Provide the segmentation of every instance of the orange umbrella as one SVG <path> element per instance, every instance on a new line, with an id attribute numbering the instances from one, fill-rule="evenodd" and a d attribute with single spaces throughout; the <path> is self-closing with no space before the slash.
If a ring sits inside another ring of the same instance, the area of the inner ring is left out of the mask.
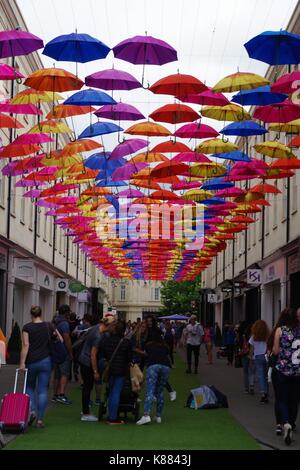
<path id="1" fill-rule="evenodd" d="M 147 180 L 135 178 L 135 179 L 130 181 L 130 184 L 137 187 L 146 188 L 157 190 L 161 189 L 160 188 L 160 186 L 157 182 L 149 180 L 147 182 Z M 149 176 L 147 177 L 149 178 Z"/>
<path id="2" fill-rule="evenodd" d="M 80 139 L 82 140 L 77 140 L 73 142 L 66 144 L 61 153 L 61 156 L 71 156 L 78 153 L 93 150 L 97 148 L 103 147 L 103 145 L 91 139 Z"/>
<path id="3" fill-rule="evenodd" d="M 145 152 L 146 153 L 141 153 L 131 158 L 131 159 L 127 161 L 131 163 L 142 162 L 146 162 L 150 163 L 155 162 L 163 162 L 168 161 L 168 158 L 162 154 L 161 153 Z"/>
<path id="4" fill-rule="evenodd" d="M 276 187 L 278 186 L 267 184 L 259 184 L 249 190 L 252 193 L 263 193 L 278 194 L 282 192 Z"/>
<path id="5" fill-rule="evenodd" d="M 52 111 L 49 112 L 46 117 L 48 119 L 59 119 L 78 115 L 82 115 L 94 112 L 96 109 L 91 106 L 65 105 L 61 104 L 56 106 L 55 106 Z"/>
<path id="6" fill-rule="evenodd" d="M 108 195 L 113 193 L 109 190 L 110 189 L 103 187 L 99 187 L 93 186 L 88 188 L 81 193 L 81 196 L 89 196 L 93 197 L 101 195 Z"/>
<path id="7" fill-rule="evenodd" d="M 0 128 L 17 128 L 17 129 L 25 127 L 20 123 L 20 122 L 13 118 L 4 114 L 0 113 Z"/>
<path id="8" fill-rule="evenodd" d="M 154 136 L 170 136 L 172 135 L 170 131 L 166 128 L 163 126 L 159 124 L 146 121 L 144 121 L 144 122 L 136 124 L 132 126 L 123 132 L 125 133 L 133 135 Z"/>
<path id="9" fill-rule="evenodd" d="M 197 94 L 208 90 L 207 86 L 195 77 L 189 75 L 177 73 L 163 78 L 154 83 L 149 89 L 152 92 L 156 94 L 164 94 L 176 96 L 185 96 L 193 94 Z"/>
<path id="10" fill-rule="evenodd" d="M 62 92 L 67 91 L 77 90 L 81 89 L 84 84 L 85 83 L 73 74 L 63 69 L 59 68 L 45 68 L 37 71 L 29 75 L 25 81 L 24 84 L 37 90 L 42 91 Z"/>
<path id="11" fill-rule="evenodd" d="M 24 156 L 32 154 L 36 152 L 40 151 L 40 146 L 31 144 L 19 144 L 13 145 L 15 144 L 10 144 L 5 147 L 3 147 L 0 151 L 0 158 L 10 158 Z"/>

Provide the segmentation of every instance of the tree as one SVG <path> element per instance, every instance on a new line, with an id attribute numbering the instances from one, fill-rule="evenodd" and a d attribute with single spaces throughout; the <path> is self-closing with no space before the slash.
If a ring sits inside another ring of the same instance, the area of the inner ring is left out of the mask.
<path id="1" fill-rule="evenodd" d="M 198 277 L 193 281 L 182 281 L 178 282 L 174 281 L 167 281 L 162 283 L 161 294 L 161 301 L 163 305 L 160 312 L 164 315 L 170 315 L 179 314 L 183 315 L 196 314 L 198 317 L 199 311 L 199 307 L 201 283 L 200 277 Z"/>

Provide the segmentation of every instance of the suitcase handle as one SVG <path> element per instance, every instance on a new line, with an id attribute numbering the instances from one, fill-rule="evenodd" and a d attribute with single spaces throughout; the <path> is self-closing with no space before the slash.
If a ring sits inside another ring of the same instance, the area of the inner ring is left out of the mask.
<path id="1" fill-rule="evenodd" d="M 20 369 L 18 367 L 16 370 L 14 386 L 14 393 L 16 393 L 18 378 Z M 23 390 L 23 394 L 25 394 L 27 382 L 27 378 L 28 370 L 27 368 L 24 369 L 25 375 Z"/>

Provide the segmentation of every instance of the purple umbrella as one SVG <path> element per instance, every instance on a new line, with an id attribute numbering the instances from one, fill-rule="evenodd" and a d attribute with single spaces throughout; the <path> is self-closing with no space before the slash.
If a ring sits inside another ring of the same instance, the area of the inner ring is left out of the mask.
<path id="1" fill-rule="evenodd" d="M 0 80 L 14 80 L 20 78 L 25 78 L 24 75 L 17 70 L 7 64 L 2 64 L 4 63 L 0 64 Z"/>
<path id="2" fill-rule="evenodd" d="M 112 176 L 112 180 L 115 181 L 123 180 L 127 180 L 131 179 L 131 176 L 144 168 L 145 168 L 149 165 L 148 164 L 141 162 L 137 162 L 139 163 L 131 164 L 127 164 L 120 168 L 118 168 L 113 172 Z"/>
<path id="3" fill-rule="evenodd" d="M 161 65 L 178 60 L 176 50 L 167 43 L 159 39 L 147 35 L 145 36 L 135 36 L 122 41 L 113 48 L 113 52 L 115 57 L 133 64 L 142 64 L 143 68 L 142 85 L 144 80 L 144 69 L 145 65 Z"/>
<path id="4" fill-rule="evenodd" d="M 85 78 L 85 84 L 88 86 L 106 90 L 130 90 L 142 87 L 142 84 L 137 80 L 130 74 L 124 71 L 112 68 L 94 73 L 90 75 Z"/>
<path id="5" fill-rule="evenodd" d="M 40 196 L 41 192 L 41 190 L 33 189 L 31 190 L 30 190 L 23 194 L 23 198 L 24 197 L 36 198 Z"/>
<path id="6" fill-rule="evenodd" d="M 21 175 L 24 173 L 23 169 L 18 169 L 16 168 L 19 163 L 19 161 L 15 161 L 7 163 L 1 170 L 4 176 L 14 176 Z"/>
<path id="7" fill-rule="evenodd" d="M 0 58 L 12 57 L 29 54 L 43 47 L 44 45 L 42 40 L 36 36 L 26 31 L 21 31 L 19 28 L 14 30 L 0 31 Z"/>
<path id="8" fill-rule="evenodd" d="M 119 121 L 123 120 L 124 121 L 134 121 L 146 118 L 138 109 L 131 105 L 124 103 L 119 102 L 115 105 L 105 105 L 95 112 L 93 113 L 98 117 Z"/>
<path id="9" fill-rule="evenodd" d="M 38 107 L 32 104 L 11 104 L 8 99 L 4 102 L 0 102 L 0 112 L 5 112 L 13 114 L 23 114 L 38 115 L 42 115 L 43 113 Z"/>
<path id="10" fill-rule="evenodd" d="M 110 158 L 111 160 L 116 159 L 118 159 L 125 156 L 130 155 L 148 146 L 148 141 L 147 141 L 143 139 L 128 139 L 121 143 L 116 146 L 112 152 Z"/>
<path id="11" fill-rule="evenodd" d="M 49 183 L 46 181 L 38 181 L 23 179 L 21 179 L 16 182 L 15 187 L 31 187 L 39 185 L 38 186 L 40 187 L 44 185 L 46 185 Z"/>

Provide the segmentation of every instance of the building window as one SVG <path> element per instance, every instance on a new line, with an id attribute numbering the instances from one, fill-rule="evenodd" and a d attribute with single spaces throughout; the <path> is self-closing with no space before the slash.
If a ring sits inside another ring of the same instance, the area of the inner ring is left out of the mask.
<path id="1" fill-rule="evenodd" d="M 121 301 L 125 301 L 126 297 L 126 287 L 125 285 L 121 285 L 120 290 L 121 288 L 120 293 L 120 299 Z"/>
<path id="2" fill-rule="evenodd" d="M 159 301 L 160 299 L 160 289 L 161 288 L 158 287 L 154 288 L 154 299 L 155 301 Z"/>

